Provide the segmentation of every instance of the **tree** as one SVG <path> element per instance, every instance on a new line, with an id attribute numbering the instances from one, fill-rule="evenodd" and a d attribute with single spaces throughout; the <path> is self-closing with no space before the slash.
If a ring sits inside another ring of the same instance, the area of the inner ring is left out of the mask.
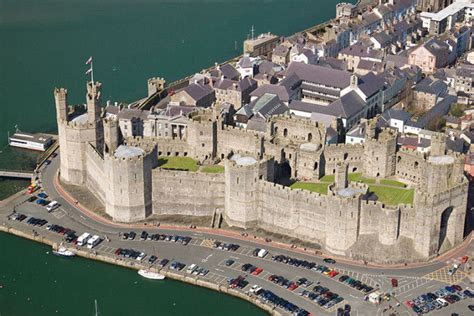
<path id="1" fill-rule="evenodd" d="M 456 103 L 457 104 L 452 104 L 450 108 L 449 113 L 453 116 L 458 117 L 458 118 L 464 115 L 464 112 L 466 108 L 466 106 L 462 104 Z"/>

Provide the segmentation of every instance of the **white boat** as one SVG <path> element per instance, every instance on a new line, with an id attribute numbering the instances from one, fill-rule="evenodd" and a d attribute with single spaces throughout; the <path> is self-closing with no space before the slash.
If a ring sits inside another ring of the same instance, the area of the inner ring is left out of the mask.
<path id="1" fill-rule="evenodd" d="M 138 274 L 148 279 L 158 280 L 162 280 L 165 279 L 165 276 L 161 274 L 147 270 L 142 269 L 138 271 Z"/>
<path id="2" fill-rule="evenodd" d="M 75 253 L 62 246 L 57 249 L 59 250 L 52 250 L 53 254 L 60 256 L 68 257 L 72 257 L 76 255 Z"/>

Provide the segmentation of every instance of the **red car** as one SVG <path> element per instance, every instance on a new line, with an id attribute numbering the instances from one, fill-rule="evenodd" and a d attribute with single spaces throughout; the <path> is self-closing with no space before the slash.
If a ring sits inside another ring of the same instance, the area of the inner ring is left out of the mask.
<path id="1" fill-rule="evenodd" d="M 392 277 L 391 282 L 392 287 L 397 287 L 398 285 L 398 280 L 394 278 L 393 279 Z"/>
<path id="2" fill-rule="evenodd" d="M 335 270 L 333 270 L 329 273 L 329 277 L 332 278 L 333 278 L 339 274 L 340 273 Z"/>
<path id="3" fill-rule="evenodd" d="M 412 308 L 414 306 L 414 302 L 410 300 L 409 300 L 404 303 L 410 308 Z"/>
<path id="4" fill-rule="evenodd" d="M 288 290 L 292 291 L 296 289 L 298 286 L 295 282 L 291 282 L 290 287 L 289 285 Z"/>
<path id="5" fill-rule="evenodd" d="M 258 275 L 264 270 L 262 268 L 258 268 L 258 266 L 252 274 L 254 275 Z"/>
<path id="6" fill-rule="evenodd" d="M 122 248 L 117 248 L 116 252 L 115 250 L 115 255 L 118 255 L 116 256 L 120 255 L 120 254 L 122 250 Z"/>
<path id="7" fill-rule="evenodd" d="M 270 275 L 268 278 L 268 280 L 273 282 L 274 278 L 275 280 L 276 275 Z"/>

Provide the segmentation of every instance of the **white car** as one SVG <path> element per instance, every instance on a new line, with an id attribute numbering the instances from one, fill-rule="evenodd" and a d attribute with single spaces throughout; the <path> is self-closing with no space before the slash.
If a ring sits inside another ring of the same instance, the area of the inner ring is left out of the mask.
<path id="1" fill-rule="evenodd" d="M 136 259 L 138 261 L 142 261 L 146 256 L 147 255 L 143 252 L 141 253 L 140 254 Z"/>
<path id="2" fill-rule="evenodd" d="M 47 206 L 46 204 L 46 208 L 48 212 L 52 212 L 52 211 L 60 206 L 60 205 L 57 201 L 54 201 L 50 202 Z"/>
<path id="3" fill-rule="evenodd" d="M 441 298 L 437 298 L 436 301 L 437 302 L 444 307 L 448 305 L 448 303 L 445 299 Z"/>

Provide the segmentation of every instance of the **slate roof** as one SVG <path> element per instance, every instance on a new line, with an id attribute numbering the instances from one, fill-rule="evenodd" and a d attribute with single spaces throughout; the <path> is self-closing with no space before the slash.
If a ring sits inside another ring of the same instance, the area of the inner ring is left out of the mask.
<path id="1" fill-rule="evenodd" d="M 119 119 L 123 119 L 130 120 L 135 118 L 146 119 L 148 116 L 150 112 L 136 109 L 123 109 L 123 110 L 119 112 L 117 116 Z"/>
<path id="2" fill-rule="evenodd" d="M 286 72 L 286 75 L 289 76 L 295 73 L 301 80 L 319 84 L 338 88 L 343 89 L 350 85 L 350 80 L 351 74 L 348 72 L 330 68 L 319 65 L 315 65 L 307 64 L 296 62 L 291 62 Z"/>
<path id="3" fill-rule="evenodd" d="M 225 64 L 220 66 L 219 65 L 219 69 L 212 69 L 210 73 L 212 77 L 216 77 L 218 78 L 223 76 L 224 78 L 229 79 L 237 79 L 240 77 L 240 73 L 230 64 Z"/>
<path id="4" fill-rule="evenodd" d="M 259 73 L 264 73 L 273 75 L 274 74 L 283 70 L 283 69 L 281 66 L 270 61 L 264 60 L 258 66 Z"/>
<path id="5" fill-rule="evenodd" d="M 436 56 L 440 56 L 441 55 L 449 52 L 449 48 L 447 44 L 435 38 L 432 38 L 425 43 L 421 45 L 426 49 L 432 54 Z"/>
<path id="6" fill-rule="evenodd" d="M 474 65 L 466 64 L 462 64 L 456 67 L 456 74 L 457 76 L 474 78 Z"/>
<path id="7" fill-rule="evenodd" d="M 333 111 L 343 118 L 350 118 L 358 113 L 364 108 L 366 104 L 355 91 L 351 91 L 332 103 L 327 106 L 328 108 L 332 108 Z"/>
<path id="8" fill-rule="evenodd" d="M 250 105 L 254 114 L 258 114 L 267 119 L 271 116 L 276 115 L 283 114 L 288 111 L 288 107 L 280 101 L 280 100 L 276 95 L 268 93 L 250 103 Z"/>
<path id="9" fill-rule="evenodd" d="M 414 88 L 415 91 L 418 91 L 431 94 L 435 94 L 435 95 L 439 96 L 445 93 L 447 89 L 447 85 L 444 81 L 427 77 L 418 83 Z"/>
<path id="10" fill-rule="evenodd" d="M 359 78 L 359 82 L 358 87 L 367 97 L 371 97 L 372 96 L 383 89 L 384 85 L 384 81 L 381 77 L 377 76 L 371 72 L 369 72 L 369 73 Z"/>
<path id="11" fill-rule="evenodd" d="M 206 84 L 196 83 L 192 83 L 183 89 L 186 93 L 188 93 L 191 98 L 197 101 L 201 100 L 214 92 L 213 88 L 210 86 Z"/>
<path id="12" fill-rule="evenodd" d="M 363 58 L 371 58 L 383 60 L 383 52 L 366 46 L 361 44 L 362 43 L 356 43 L 340 51 L 340 54 L 344 55 L 357 56 Z"/>
<path id="13" fill-rule="evenodd" d="M 281 44 L 277 46 L 276 46 L 274 50 L 273 55 L 275 55 L 281 57 L 285 57 L 289 54 L 290 50 L 290 48 L 288 46 Z"/>
<path id="14" fill-rule="evenodd" d="M 452 104 L 456 102 L 457 102 L 457 96 L 448 95 L 445 97 L 433 107 L 419 119 L 418 119 L 416 123 L 410 125 L 421 128 L 425 128 L 431 120 L 436 118 L 441 117 L 447 114 L 451 105 Z"/>
<path id="15" fill-rule="evenodd" d="M 241 68 L 251 68 L 253 67 L 253 63 L 251 59 L 248 55 L 245 55 L 239 60 L 238 65 Z"/>
<path id="16" fill-rule="evenodd" d="M 405 123 L 411 120 L 411 114 L 401 109 L 396 109 L 392 108 L 382 113 L 380 119 L 384 120 L 388 122 L 391 120 L 389 119 L 394 119 L 402 121 Z"/>
<path id="17" fill-rule="evenodd" d="M 332 57 L 322 57 L 318 59 L 318 64 L 325 67 L 332 68 L 338 70 L 346 71 L 347 69 L 347 64 L 345 61 Z"/>

